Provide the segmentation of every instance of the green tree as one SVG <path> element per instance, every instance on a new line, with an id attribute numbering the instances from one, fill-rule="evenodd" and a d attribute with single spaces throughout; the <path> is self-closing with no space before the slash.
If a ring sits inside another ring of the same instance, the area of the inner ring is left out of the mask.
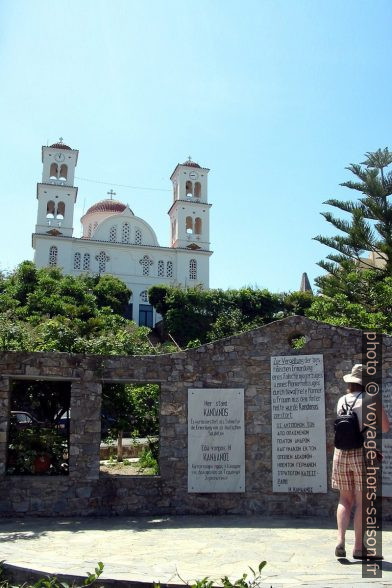
<path id="1" fill-rule="evenodd" d="M 377 271 L 371 270 L 366 270 L 361 272 L 351 272 L 347 274 L 347 284 L 346 293 L 338 292 L 332 292 L 328 295 L 315 297 L 311 306 L 306 312 L 307 317 L 336 325 L 352 327 L 362 329 L 374 329 L 380 332 L 392 334 L 392 277 L 387 277 L 380 281 Z"/>
<path id="2" fill-rule="evenodd" d="M 102 413 L 104 417 L 113 419 L 110 429 L 111 434 L 117 435 L 117 461 L 123 461 L 123 447 L 122 443 L 124 431 L 136 437 L 146 437 L 159 434 L 159 386 L 155 384 L 138 385 L 126 384 L 104 384 L 102 391 Z"/>
<path id="3" fill-rule="evenodd" d="M 361 271 L 364 267 L 373 268 L 381 280 L 386 276 L 392 276 L 392 205 L 389 200 L 392 193 L 392 172 L 387 169 L 392 162 L 392 153 L 387 148 L 366 153 L 366 160 L 361 164 L 351 164 L 347 169 L 355 176 L 355 180 L 340 184 L 360 194 L 357 202 L 332 199 L 328 200 L 324 203 L 338 209 L 349 215 L 350 219 L 339 219 L 329 212 L 321 213 L 327 221 L 341 232 L 336 237 L 326 237 L 318 235 L 314 239 L 336 251 L 328 255 L 326 260 L 320 261 L 318 265 L 326 271 L 327 275 L 319 277 L 316 282 L 322 292 L 327 291 L 341 292 L 348 295 L 345 282 L 348 273 Z M 374 268 L 372 262 L 364 259 L 362 255 L 372 253 L 382 261 L 382 266 Z"/>
<path id="4" fill-rule="evenodd" d="M 155 286 L 149 289 L 149 301 L 163 317 L 165 328 L 183 348 L 188 345 L 194 345 L 195 340 L 202 343 L 237 334 L 291 314 L 304 314 L 306 308 L 310 307 L 312 300 L 312 295 L 308 293 L 273 294 L 266 289 L 248 288 L 224 290 L 219 289 L 204 291 L 197 289 L 186 289 L 162 286 Z"/>

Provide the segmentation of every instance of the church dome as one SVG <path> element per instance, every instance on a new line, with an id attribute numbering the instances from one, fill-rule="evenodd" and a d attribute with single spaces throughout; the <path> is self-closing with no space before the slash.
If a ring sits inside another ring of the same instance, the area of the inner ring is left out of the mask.
<path id="1" fill-rule="evenodd" d="M 51 145 L 49 146 L 52 148 L 62 149 L 69 150 L 73 150 L 69 146 L 61 142 L 58 142 Z"/>
<path id="2" fill-rule="evenodd" d="M 197 168 L 201 168 L 201 167 L 198 163 L 194 162 L 190 159 L 190 158 L 181 165 L 191 167 Z"/>
<path id="3" fill-rule="evenodd" d="M 86 215 L 92 213 L 101 212 L 120 213 L 124 211 L 126 207 L 126 205 L 116 200 L 109 199 L 105 199 L 98 202 L 93 205 L 87 210 Z"/>

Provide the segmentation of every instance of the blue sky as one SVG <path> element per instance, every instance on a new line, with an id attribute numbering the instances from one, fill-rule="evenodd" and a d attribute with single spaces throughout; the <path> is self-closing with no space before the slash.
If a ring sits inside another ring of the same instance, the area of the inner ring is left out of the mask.
<path id="1" fill-rule="evenodd" d="M 192 3 L 176 0 L 67 0 L 60 2 L 37 0 L 0 1 L 0 115 L 1 128 L 0 269 L 11 269 L 23 259 L 32 259 L 31 236 L 36 220 L 36 185 L 41 173 L 41 146 L 62 136 L 67 144 L 80 150 L 76 176 L 93 181 L 76 180 L 79 189 L 74 233 L 79 236 L 79 218 L 87 207 L 104 197 L 112 185 L 120 199 L 154 227 L 161 245 L 169 245 L 170 175 L 176 164 L 190 156 L 202 165 L 210 168 L 209 193 L 211 208 L 211 287 L 223 288 L 256 285 L 275 291 L 298 290 L 302 271 L 307 271 L 311 281 L 323 271 L 315 264 L 330 251 L 311 238 L 318 234 L 335 234 L 320 215 L 325 199 L 353 197 L 338 184 L 350 177 L 344 166 L 363 160 L 364 152 L 391 145 L 392 118 L 391 113 L 392 79 L 390 75 L 392 4 L 389 0 L 243 0 L 200 0 Z M 138 186 L 155 190 L 118 188 L 113 184 Z"/>

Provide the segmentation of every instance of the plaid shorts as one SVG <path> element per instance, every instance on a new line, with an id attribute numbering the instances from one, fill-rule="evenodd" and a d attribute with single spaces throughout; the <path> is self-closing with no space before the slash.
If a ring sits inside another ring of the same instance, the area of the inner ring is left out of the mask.
<path id="1" fill-rule="evenodd" d="M 332 478 L 332 489 L 349 490 L 353 490 L 354 489 L 360 491 L 363 489 L 363 481 L 364 459 L 363 448 L 348 450 L 342 450 L 335 448 L 333 457 Z"/>

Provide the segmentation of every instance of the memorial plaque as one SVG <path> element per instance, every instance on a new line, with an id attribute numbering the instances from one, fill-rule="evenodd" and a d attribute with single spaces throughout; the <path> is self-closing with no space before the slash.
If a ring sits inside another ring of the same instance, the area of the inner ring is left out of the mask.
<path id="1" fill-rule="evenodd" d="M 387 433 L 382 433 L 382 449 L 384 456 L 382 463 L 382 497 L 392 497 L 392 432 L 391 430 Z M 391 424 L 392 422 L 392 380 L 383 380 L 382 385 L 382 402 Z"/>
<path id="2" fill-rule="evenodd" d="M 245 454 L 244 431 L 244 389 L 188 389 L 188 492 L 196 492 L 209 493 L 214 492 L 225 493 L 245 492 Z"/>
<path id="3" fill-rule="evenodd" d="M 327 493 L 326 437 L 324 383 L 323 355 L 309 355 L 281 356 L 271 357 L 271 389 L 272 435 L 273 492 L 312 493 Z"/>

